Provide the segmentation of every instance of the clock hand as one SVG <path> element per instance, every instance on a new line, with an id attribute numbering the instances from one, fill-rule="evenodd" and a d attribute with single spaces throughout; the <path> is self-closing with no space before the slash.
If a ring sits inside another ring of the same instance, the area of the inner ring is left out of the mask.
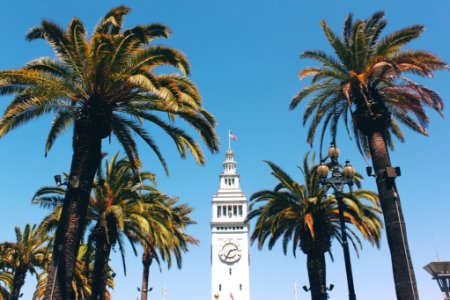
<path id="1" fill-rule="evenodd" d="M 226 256 L 226 258 L 229 258 L 230 253 L 235 251 L 238 249 L 233 249 L 229 250 Z"/>

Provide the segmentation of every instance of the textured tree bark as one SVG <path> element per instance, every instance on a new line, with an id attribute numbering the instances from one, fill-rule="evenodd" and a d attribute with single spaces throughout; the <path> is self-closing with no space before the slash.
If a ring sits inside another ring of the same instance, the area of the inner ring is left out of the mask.
<path id="1" fill-rule="evenodd" d="M 52 259 L 49 265 L 48 276 L 48 284 L 44 298 L 47 300 L 64 300 L 69 299 L 72 292 L 71 284 L 80 242 L 84 232 L 85 226 L 85 222 L 92 184 L 100 162 L 101 156 L 101 137 L 84 124 L 82 119 L 75 121 L 73 143 L 73 154 L 68 186 L 61 216 L 55 236 Z"/>
<path id="2" fill-rule="evenodd" d="M 387 167 L 391 167 L 391 163 L 387 147 L 384 136 L 381 132 L 372 132 L 367 135 L 369 140 L 369 146 L 373 165 L 377 179 L 377 186 L 386 228 L 387 238 L 390 251 L 397 299 L 400 300 L 419 300 L 414 271 L 412 263 L 407 239 L 406 228 L 399 197 L 394 178 L 386 178 L 383 173 Z"/>
<path id="3" fill-rule="evenodd" d="M 326 283 L 326 266 L 324 253 L 316 249 L 307 254 L 307 264 L 308 276 L 310 285 L 311 297 L 312 300 L 327 300 Z"/>
<path id="4" fill-rule="evenodd" d="M 13 287 L 11 300 L 18 300 L 20 297 L 20 293 L 21 289 L 24 284 L 26 275 L 26 270 L 17 269 L 15 272 L 13 280 Z"/>
<path id="5" fill-rule="evenodd" d="M 105 300 L 106 288 L 107 274 L 109 262 L 109 258 L 112 246 L 115 243 L 112 240 L 113 236 L 109 238 L 109 242 L 105 239 L 105 235 L 104 228 L 99 228 L 99 233 L 98 238 L 96 238 L 96 245 L 94 267 L 93 274 L 93 278 L 91 300 Z"/>
<path id="6" fill-rule="evenodd" d="M 143 276 L 141 290 L 141 300 L 147 300 L 148 294 L 148 289 L 150 266 L 152 262 L 153 258 L 152 254 L 151 253 L 146 246 L 145 248 L 144 246 L 144 252 L 142 256 L 143 272 Z"/>

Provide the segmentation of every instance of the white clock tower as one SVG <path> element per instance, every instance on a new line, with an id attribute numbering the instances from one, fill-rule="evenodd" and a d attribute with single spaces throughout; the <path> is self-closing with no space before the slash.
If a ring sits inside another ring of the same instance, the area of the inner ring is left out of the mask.
<path id="1" fill-rule="evenodd" d="M 240 177 L 236 170 L 236 164 L 233 152 L 230 147 L 226 154 L 226 158 L 223 164 L 224 169 L 220 177 L 220 186 L 218 192 L 213 196 L 212 203 L 212 219 L 211 224 L 212 244 L 211 249 L 212 277 L 211 300 L 249 300 L 249 245 L 248 241 L 249 225 L 244 222 L 247 215 L 247 200 L 246 195 L 240 190 Z"/>

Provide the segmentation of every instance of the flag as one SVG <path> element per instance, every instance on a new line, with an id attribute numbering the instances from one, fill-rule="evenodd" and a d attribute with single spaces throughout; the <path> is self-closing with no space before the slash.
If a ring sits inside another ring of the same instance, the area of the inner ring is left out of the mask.
<path id="1" fill-rule="evenodd" d="M 229 135 L 229 137 L 235 141 L 237 140 L 237 138 L 230 130 Z"/>

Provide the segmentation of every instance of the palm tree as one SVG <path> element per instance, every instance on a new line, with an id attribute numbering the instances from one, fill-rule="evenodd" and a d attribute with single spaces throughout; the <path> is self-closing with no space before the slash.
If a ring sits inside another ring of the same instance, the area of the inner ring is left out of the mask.
<path id="1" fill-rule="evenodd" d="M 144 236 L 144 240 L 140 242 L 143 246 L 142 262 L 143 266 L 143 273 L 141 289 L 141 300 L 147 300 L 150 267 L 154 259 L 160 267 L 163 260 L 167 263 L 169 269 L 172 264 L 172 255 L 175 258 L 178 268 L 181 268 L 182 262 L 182 253 L 187 252 L 189 244 L 196 245 L 200 242 L 192 236 L 185 233 L 186 225 L 197 224 L 190 216 L 193 210 L 189 205 L 185 204 L 177 205 L 178 199 L 169 197 L 163 193 L 157 192 L 152 193 L 147 193 L 144 197 L 145 203 L 153 203 L 161 207 L 162 211 L 166 210 L 166 214 L 156 214 L 152 211 L 148 211 L 148 218 L 151 229 L 149 233 Z"/>
<path id="2" fill-rule="evenodd" d="M 106 287 L 111 285 L 111 273 L 109 265 L 109 254 L 113 246 L 119 241 L 120 251 L 124 261 L 123 240 L 121 230 L 130 230 L 132 221 L 142 221 L 135 226 L 143 225 L 146 219 L 142 220 L 142 205 L 137 201 L 139 197 L 138 189 L 144 185 L 147 179 L 154 180 L 154 175 L 146 172 L 134 173 L 130 163 L 126 159 L 117 160 L 118 152 L 110 163 L 106 162 L 106 177 L 103 176 L 103 169 L 99 169 L 97 181 L 93 183 L 95 187 L 91 197 L 85 224 L 86 228 L 91 227 L 91 232 L 88 238 L 88 244 L 79 249 L 75 272 L 72 282 L 72 297 L 89 297 L 93 299 L 109 299 L 109 293 Z M 33 197 L 33 203 L 53 210 L 50 214 L 44 218 L 40 225 L 40 231 L 50 234 L 57 227 L 62 213 L 66 188 L 62 186 L 40 188 Z M 39 291 L 36 295 L 37 299 L 42 299 L 42 292 L 47 286 L 48 274 L 44 273 L 39 283 Z M 135 228 L 139 231 L 145 229 L 141 228 Z M 126 270 L 125 264 L 123 260 L 124 270 Z M 90 262 L 86 266 L 86 261 Z"/>
<path id="3" fill-rule="evenodd" d="M 88 248 L 87 244 L 81 244 L 79 250 L 77 257 L 75 272 L 72 282 L 72 300 L 88 300 L 92 292 L 91 283 L 92 285 L 92 273 L 94 262 L 94 255 L 85 256 Z M 48 273 L 45 271 L 39 274 L 37 286 L 33 296 L 33 300 L 43 300 L 48 281 Z M 107 284 L 110 289 L 114 289 L 114 273 L 111 268 L 108 272 L 108 277 Z M 105 299 L 110 300 L 111 296 L 107 288 L 105 295 Z M 88 265 L 86 262 L 86 257 L 88 260 Z"/>
<path id="4" fill-rule="evenodd" d="M 6 273 L 3 273 L 3 279 L 9 279 L 12 274 L 11 291 L 11 300 L 19 300 L 21 289 L 25 282 L 26 275 L 29 271 L 32 274 L 37 275 L 37 268 L 43 268 L 45 255 L 46 244 L 48 240 L 46 236 L 41 234 L 36 225 L 31 226 L 27 224 L 22 232 L 19 227 L 15 227 L 16 238 L 16 242 L 4 242 L 0 244 L 0 258 L 1 256 L 0 268 L 10 272 Z"/>
<path id="5" fill-rule="evenodd" d="M 11 292 L 13 284 L 13 280 L 14 274 L 2 268 L 0 268 L 0 300 L 11 300 Z M 0 258 L 3 262 L 3 259 L 0 255 Z"/>
<path id="6" fill-rule="evenodd" d="M 193 220 L 180 212 L 191 212 L 189 206 L 178 206 L 172 208 L 176 201 L 160 193 L 153 185 L 146 182 L 155 182 L 155 176 L 151 173 L 146 172 L 134 173 L 132 165 L 127 159 L 118 159 L 118 153 L 112 157 L 111 161 L 105 163 L 105 171 L 99 169 L 98 175 L 90 201 L 87 217 L 86 226 L 92 227 L 88 238 L 88 247 L 85 253 L 87 262 L 88 257 L 95 257 L 89 279 L 92 278 L 92 285 L 89 290 L 90 299 L 103 299 L 108 296 L 107 289 L 108 276 L 110 276 L 109 265 L 110 252 L 114 246 L 118 244 L 122 257 L 124 270 L 126 274 L 124 246 L 124 240 L 128 238 L 136 255 L 135 243 L 139 242 L 146 248 L 148 244 L 161 246 L 161 240 L 168 241 L 167 248 L 159 249 L 163 260 L 168 260 L 170 265 L 170 250 L 175 251 L 180 248 L 185 249 L 185 244 L 179 241 L 183 234 L 178 227 L 183 227 Z M 57 225 L 61 214 L 64 191 L 64 187 L 45 187 L 38 190 L 33 199 L 33 203 L 46 207 L 54 209 L 41 223 L 42 231 L 51 232 Z M 95 255 L 91 255 L 94 250 Z"/>
<path id="7" fill-rule="evenodd" d="M 160 214 L 160 207 L 142 200 L 141 192 L 154 191 L 153 185 L 148 185 L 147 181 L 154 182 L 155 178 L 153 174 L 146 172 L 134 173 L 132 165 L 127 159 L 118 159 L 118 152 L 110 161 L 105 163 L 106 169 L 105 176 L 100 172 L 96 187 L 90 201 L 93 225 L 88 240 L 88 245 L 95 244 L 95 260 L 93 272 L 92 299 L 103 299 L 105 293 L 110 253 L 114 246 L 118 244 L 122 257 L 124 272 L 126 273 L 124 246 L 124 240 L 129 239 L 136 255 L 135 243 L 147 233 L 151 231 L 149 217 L 156 214 Z"/>
<path id="8" fill-rule="evenodd" d="M 169 27 L 159 24 L 142 25 L 123 30 L 123 17 L 131 11 L 126 5 L 111 9 L 100 21 L 88 40 L 85 27 L 79 19 L 73 18 L 66 30 L 51 21 L 43 20 L 40 26 L 32 28 L 27 35 L 28 40 L 45 39 L 55 52 L 57 58 L 41 58 L 34 60 L 21 69 L 0 71 L 0 94 L 10 94 L 15 96 L 0 121 L 0 138 L 22 124 L 49 113 L 55 114 L 45 148 L 46 154 L 60 135 L 73 125 L 73 154 L 63 212 L 57 229 L 52 261 L 49 271 L 49 281 L 57 277 L 55 288 L 47 291 L 46 298 L 66 299 L 71 291 L 71 281 L 84 225 L 92 184 L 101 159 L 101 141 L 113 133 L 125 150 L 130 162 L 137 169 L 140 165 L 136 142 L 133 133 L 142 138 L 155 153 L 167 172 L 166 163 L 152 136 L 141 125 L 144 120 L 160 128 L 173 139 L 182 158 L 190 151 L 198 163 L 204 164 L 204 157 L 199 146 L 189 134 L 162 119 L 160 115 L 167 114 L 170 121 L 180 118 L 195 129 L 212 153 L 218 149 L 218 140 L 215 133 L 215 121 L 212 115 L 204 109 L 197 88 L 187 77 L 189 73 L 189 63 L 180 51 L 161 45 L 149 45 L 155 38 L 167 38 L 170 33 Z M 167 74 L 155 73 L 154 68 L 163 65 L 176 67 L 182 74 Z"/>
<path id="9" fill-rule="evenodd" d="M 432 77 L 434 71 L 447 68 L 446 64 L 438 57 L 426 51 L 401 49 L 409 42 L 419 37 L 424 29 L 423 25 L 415 25 L 400 30 L 381 38 L 381 34 L 387 23 L 384 17 L 384 12 L 377 12 L 367 19 L 354 21 L 351 14 L 345 19 L 342 37 L 338 37 L 328 26 L 325 21 L 321 22 L 322 28 L 337 57 L 331 56 L 321 50 L 309 50 L 302 53 L 301 58 L 308 58 L 318 61 L 321 66 L 304 68 L 299 74 L 300 78 L 312 76 L 312 83 L 304 88 L 291 100 L 290 108 L 294 109 L 306 98 L 311 97 L 303 115 L 304 124 L 309 120 L 308 142 L 312 144 L 318 127 L 322 124 L 320 136 L 321 146 L 327 129 L 331 134 L 332 140 L 335 140 L 340 119 L 349 134 L 351 129 L 359 150 L 364 155 L 371 157 L 377 180 L 377 186 L 383 212 L 393 269 L 397 299 L 403 300 L 418 299 L 415 277 L 408 246 L 405 225 L 399 197 L 388 149 L 393 149 L 393 135 L 403 142 L 404 136 L 398 124 L 402 124 L 416 132 L 426 135 L 429 119 L 424 107 L 429 107 L 442 114 L 443 102 L 440 96 L 434 91 L 404 76 L 410 74 L 423 77 Z"/>
<path id="10" fill-rule="evenodd" d="M 291 241 L 294 257 L 299 247 L 307 257 L 307 264 L 308 276 L 313 300 L 327 300 L 326 287 L 326 272 L 325 253 L 330 251 L 333 237 L 342 243 L 337 200 L 332 196 L 326 196 L 320 186 L 315 166 L 308 164 L 308 153 L 304 158 L 302 171 L 305 183 L 301 184 L 295 181 L 284 171 L 274 163 L 266 161 L 278 183 L 273 190 L 262 190 L 255 193 L 250 198 L 251 203 L 248 221 L 257 218 L 254 231 L 251 236 L 251 242 L 258 241 L 258 248 L 262 249 L 267 239 L 269 249 L 272 249 L 278 240 L 282 238 L 282 246 L 285 255 Z M 348 228 L 350 241 L 357 252 L 362 246 L 361 241 L 357 234 L 358 231 L 362 236 L 373 244 L 379 246 L 382 224 L 379 218 L 378 198 L 376 194 L 367 190 L 357 190 L 352 194 L 345 194 L 344 199 L 345 206 L 344 217 L 346 222 L 354 226 L 353 228 Z"/>
<path id="11" fill-rule="evenodd" d="M 54 232 L 57 227 L 63 209 L 64 197 L 66 190 L 63 186 L 58 186 L 54 187 L 43 187 L 38 190 L 33 197 L 32 203 L 51 210 L 50 214 L 45 217 L 39 226 L 39 230 L 44 234 L 50 235 L 50 242 L 53 243 L 53 238 Z M 76 262 L 74 274 L 71 285 L 71 299 L 78 300 L 90 299 L 92 292 L 93 272 L 95 259 L 95 255 L 91 251 L 87 254 L 88 248 L 92 250 L 93 246 L 88 247 L 88 245 L 81 243 Z M 48 262 L 43 272 L 38 275 L 38 283 L 34 294 L 33 299 L 38 300 L 44 299 L 45 292 L 48 286 Z M 114 280 L 113 271 L 108 265 L 106 284 L 111 290 L 114 286 Z M 94 216 L 91 205 L 87 215 L 86 227 L 94 221 L 93 216 Z M 110 300 L 111 296 L 107 288 L 105 291 L 105 299 Z M 50 258 L 45 259 L 50 262 L 52 253 L 47 253 Z M 51 285 L 56 283 L 52 280 Z"/>

